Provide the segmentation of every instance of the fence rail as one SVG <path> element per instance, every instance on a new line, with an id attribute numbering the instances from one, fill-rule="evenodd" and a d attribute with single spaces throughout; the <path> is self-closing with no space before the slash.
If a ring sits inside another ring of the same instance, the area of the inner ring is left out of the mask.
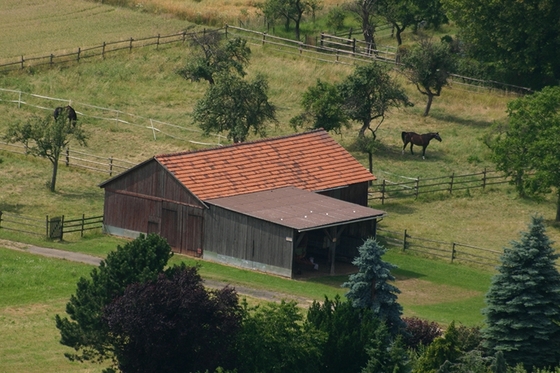
<path id="1" fill-rule="evenodd" d="M 383 228 L 377 228 L 377 238 L 388 247 L 393 247 L 401 250 L 405 252 L 415 252 L 428 257 L 440 259 L 448 260 L 452 263 L 459 262 L 475 264 L 494 267 L 499 264 L 499 259 L 502 254 L 501 251 L 494 250 L 456 242 L 448 242 L 418 237 L 413 236 L 408 233 L 406 229 L 402 232 L 391 231 Z"/>
<path id="2" fill-rule="evenodd" d="M 64 234 L 79 232 L 82 238 L 85 231 L 94 230 L 101 230 L 103 226 L 103 215 L 90 217 L 87 217 L 83 214 L 81 218 L 65 219 L 64 215 L 52 217 L 47 216 L 43 219 L 16 214 L 3 211 L 0 211 L 0 229 L 41 236 L 51 239 L 63 239 Z"/>
<path id="3" fill-rule="evenodd" d="M 112 157 L 103 157 L 88 153 L 74 150 L 71 150 L 69 147 L 65 149 L 64 153 L 59 160 L 59 164 L 68 167 L 75 167 L 108 174 L 110 177 L 127 170 L 138 163 L 128 161 Z M 20 144 L 12 144 L 0 141 L 0 149 L 14 153 L 26 155 L 27 153 L 24 145 Z"/>
<path id="4" fill-rule="evenodd" d="M 348 64 L 352 64 L 356 62 L 367 62 L 373 60 L 398 66 L 397 57 L 397 48 L 390 46 L 378 46 L 373 50 L 368 43 L 352 38 L 346 38 L 324 33 L 316 39 L 315 44 L 277 37 L 266 33 L 229 25 L 225 25 L 226 37 L 229 33 L 242 35 L 256 45 L 270 44 L 285 53 L 295 54 L 325 62 Z M 464 87 L 476 91 L 480 90 L 499 91 L 506 95 L 522 95 L 533 92 L 529 88 L 512 85 L 495 81 L 472 78 L 452 73 L 449 78 L 450 84 Z"/>
<path id="5" fill-rule="evenodd" d="M 153 46 L 155 45 L 157 49 L 161 45 L 175 43 L 182 43 L 199 35 L 211 32 L 222 32 L 222 29 L 215 29 L 189 33 L 183 32 L 166 35 L 158 35 L 149 37 L 139 38 L 131 38 L 118 41 L 104 42 L 100 45 L 85 48 L 79 47 L 73 52 L 68 52 L 52 53 L 48 55 L 36 56 L 22 56 L 11 61 L 0 61 L 0 72 L 19 70 L 31 67 L 48 66 L 78 62 L 89 58 L 98 57 L 105 58 L 107 54 L 124 50 L 130 51 L 134 48 Z"/>
<path id="6" fill-rule="evenodd" d="M 383 205 L 386 199 L 393 198 L 409 198 L 411 197 L 418 198 L 419 194 L 441 192 L 452 193 L 457 191 L 471 189 L 480 188 L 484 189 L 488 186 L 502 184 L 509 182 L 505 176 L 497 171 L 490 171 L 486 169 L 478 173 L 455 175 L 454 173 L 449 176 L 438 177 L 434 178 L 408 178 L 408 180 L 403 182 L 393 182 L 384 178 L 375 182 L 369 189 L 369 200 L 379 199 Z"/>

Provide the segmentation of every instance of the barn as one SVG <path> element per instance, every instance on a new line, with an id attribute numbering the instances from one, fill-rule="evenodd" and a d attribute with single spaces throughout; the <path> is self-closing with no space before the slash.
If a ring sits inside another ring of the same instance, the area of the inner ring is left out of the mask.
<path id="1" fill-rule="evenodd" d="M 367 238 L 375 235 L 377 221 L 384 216 L 384 212 L 367 207 L 368 183 L 375 178 L 324 130 L 315 131 L 203 150 L 157 155 L 100 184 L 105 191 L 104 210 L 104 231 L 110 234 L 135 238 L 141 233 L 157 233 L 166 238 L 176 252 L 190 255 L 201 256 L 205 259 L 293 278 L 303 271 L 325 271 L 336 274 L 336 263 L 351 261 L 357 253 L 356 248 Z"/>

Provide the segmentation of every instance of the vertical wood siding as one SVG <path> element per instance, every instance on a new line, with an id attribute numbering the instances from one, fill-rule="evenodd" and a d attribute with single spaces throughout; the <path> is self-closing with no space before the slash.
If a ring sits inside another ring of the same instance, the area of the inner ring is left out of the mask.
<path id="1" fill-rule="evenodd" d="M 210 210 L 206 210 L 205 220 L 204 249 L 220 255 L 287 269 L 291 270 L 293 254 L 293 233 L 292 229 L 237 213 L 215 206 L 210 206 Z"/>

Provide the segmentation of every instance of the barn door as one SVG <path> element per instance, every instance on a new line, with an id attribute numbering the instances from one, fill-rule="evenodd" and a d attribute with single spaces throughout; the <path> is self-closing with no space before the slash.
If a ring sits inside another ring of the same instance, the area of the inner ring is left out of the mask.
<path id="1" fill-rule="evenodd" d="M 166 238 L 168 242 L 171 247 L 176 249 L 180 249 L 180 238 L 178 230 L 178 222 L 177 211 L 164 208 L 163 207 L 162 212 L 161 226 L 160 228 L 162 237 Z"/>

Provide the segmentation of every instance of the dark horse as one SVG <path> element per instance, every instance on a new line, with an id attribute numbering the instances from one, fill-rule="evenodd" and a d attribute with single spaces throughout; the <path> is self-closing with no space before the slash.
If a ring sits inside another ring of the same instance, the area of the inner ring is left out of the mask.
<path id="1" fill-rule="evenodd" d="M 70 105 L 63 107 L 57 107 L 54 111 L 53 115 L 55 120 L 57 120 L 60 115 L 63 115 L 68 118 L 68 119 L 72 125 L 75 125 L 77 121 L 77 116 L 76 112 Z"/>
<path id="2" fill-rule="evenodd" d="M 428 145 L 431 140 L 435 138 L 437 140 L 441 142 L 442 140 L 439 134 L 434 132 L 423 134 L 418 134 L 414 132 L 405 132 L 403 131 L 401 135 L 404 144 L 402 152 L 404 155 L 404 151 L 407 145 L 410 143 L 410 150 L 413 155 L 413 145 L 422 146 L 423 150 L 422 151 L 422 156 L 425 160 L 425 152 Z"/>

